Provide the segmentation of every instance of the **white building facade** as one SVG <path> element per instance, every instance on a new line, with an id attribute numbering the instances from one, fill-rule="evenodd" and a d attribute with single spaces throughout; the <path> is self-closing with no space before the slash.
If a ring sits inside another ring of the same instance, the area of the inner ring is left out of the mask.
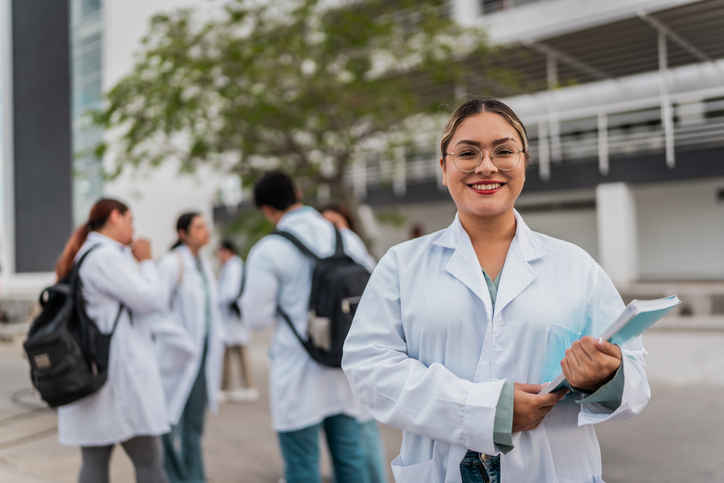
<path id="1" fill-rule="evenodd" d="M 721 296 L 724 292 L 724 252 L 718 245 L 724 237 L 724 41 L 724 1 L 616 0 L 605 2 L 582 0 L 456 0 L 451 3 L 453 17 L 466 24 L 484 26 L 492 42 L 503 47 L 502 66 L 522 72 L 534 91 L 502 97 L 520 116 L 528 131 L 534 160 L 517 207 L 533 230 L 574 242 L 598 260 L 623 292 L 648 296 L 672 290 Z M 391 161 L 367 164 L 351 173 L 348 179 L 363 201 L 377 211 L 393 210 L 407 218 L 404 230 L 384 226 L 374 248 L 379 256 L 389 246 L 408 238 L 412 227 L 428 233 L 449 225 L 456 208 L 439 182 L 439 133 L 431 133 L 429 145 L 411 148 L 393 180 L 385 168 Z M 474 81 L 463 90 L 479 95 Z M 395 190 L 384 187 L 396 182 Z"/>

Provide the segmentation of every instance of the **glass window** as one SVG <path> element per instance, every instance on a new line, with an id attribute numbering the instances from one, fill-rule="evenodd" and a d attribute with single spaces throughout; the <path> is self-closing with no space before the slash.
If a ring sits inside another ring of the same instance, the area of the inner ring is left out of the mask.
<path id="1" fill-rule="evenodd" d="M 101 0 L 81 0 L 81 16 L 83 17 L 99 11 L 101 8 Z"/>

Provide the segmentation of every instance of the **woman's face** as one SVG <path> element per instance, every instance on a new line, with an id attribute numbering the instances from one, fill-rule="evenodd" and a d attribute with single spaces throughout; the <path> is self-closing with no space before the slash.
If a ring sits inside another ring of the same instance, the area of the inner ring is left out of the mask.
<path id="1" fill-rule="evenodd" d="M 111 220 L 115 220 L 115 224 L 117 241 L 125 245 L 129 245 L 133 240 L 134 231 L 133 220 L 133 216 L 130 210 L 128 210 L 123 214 L 118 210 L 114 210 L 114 213 L 118 213 L 116 217 L 111 216 Z"/>
<path id="2" fill-rule="evenodd" d="M 471 173 L 462 172 L 455 166 L 452 154 L 440 159 L 443 170 L 443 184 L 447 186 L 462 219 L 479 218 L 490 218 L 512 213 L 515 201 L 521 192 L 525 181 L 525 155 L 521 153 L 521 161 L 512 171 L 502 171 L 495 166 L 490 157 L 491 151 L 483 151 L 482 163 Z M 459 125 L 446 149 L 447 153 L 454 152 L 457 147 L 464 144 L 476 145 L 482 150 L 490 150 L 503 143 L 516 145 L 519 149 L 523 149 L 522 141 L 516 130 L 501 115 L 485 112 L 466 119 Z"/>
<path id="3" fill-rule="evenodd" d="M 204 219 L 202 216 L 195 216 L 191 222 L 186 233 L 181 230 L 180 234 L 183 242 L 188 246 L 197 249 L 208 244 L 210 241 L 210 232 Z"/>

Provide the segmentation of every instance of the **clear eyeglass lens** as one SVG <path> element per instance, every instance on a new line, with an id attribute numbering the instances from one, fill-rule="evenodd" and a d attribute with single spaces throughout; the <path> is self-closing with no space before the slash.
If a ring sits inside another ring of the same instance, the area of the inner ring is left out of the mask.
<path id="1" fill-rule="evenodd" d="M 478 167 L 482 159 L 483 153 L 480 149 L 475 146 L 467 145 L 462 145 L 455 150 L 453 156 L 453 160 L 456 166 L 460 171 L 467 172 L 472 172 Z M 494 164 L 501 170 L 508 171 L 514 169 L 518 164 L 520 160 L 520 151 L 515 145 L 507 144 L 502 144 L 495 147 L 491 152 L 491 157 Z"/>

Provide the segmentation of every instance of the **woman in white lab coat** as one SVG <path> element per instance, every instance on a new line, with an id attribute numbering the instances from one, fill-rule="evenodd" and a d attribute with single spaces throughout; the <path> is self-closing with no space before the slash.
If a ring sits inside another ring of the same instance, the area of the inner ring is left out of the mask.
<path id="1" fill-rule="evenodd" d="M 602 481 L 600 451 L 592 423 L 630 418 L 642 410 L 650 397 L 640 337 L 622 348 L 595 339 L 625 307 L 609 278 L 593 259 L 577 246 L 530 231 L 513 206 L 523 187 L 529 155 L 525 129 L 513 111 L 500 101 L 475 98 L 458 108 L 446 124 L 441 143 L 442 177 L 459 212 L 448 229 L 392 247 L 375 268 L 345 344 L 343 368 L 356 395 L 377 420 L 404 431 L 401 453 L 391 464 L 397 482 L 546 482 L 577 483 Z M 561 369 L 575 390 L 569 395 L 567 388 L 544 395 L 537 394 Z"/>
<path id="2" fill-rule="evenodd" d="M 254 384 L 252 368 L 250 362 L 248 346 L 251 340 L 251 329 L 242 318 L 238 305 L 245 278 L 245 269 L 244 262 L 238 254 L 235 244 L 229 240 L 223 240 L 217 248 L 217 257 L 221 266 L 219 274 L 218 291 L 219 309 L 224 323 L 226 347 L 225 351 L 220 398 L 229 399 L 236 402 L 258 400 L 259 394 Z M 232 391 L 232 364 L 235 357 L 238 361 L 242 386 Z"/>
<path id="3" fill-rule="evenodd" d="M 169 430 L 165 401 L 153 345 L 149 316 L 160 308 L 161 286 L 156 268 L 151 258 L 150 243 L 146 240 L 133 240 L 133 217 L 127 206 L 113 199 L 102 199 L 92 207 L 88 222 L 78 228 L 69 241 L 56 267 L 58 280 L 70 272 L 75 261 L 93 247 L 79 270 L 87 313 L 103 333 L 110 333 L 117 318 L 116 329 L 111 340 L 107 381 L 97 392 L 58 409 L 58 431 L 60 444 L 81 446 L 83 460 L 78 483 L 104 483 L 109 481 L 109 461 L 114 444 L 120 443 L 134 464 L 137 483 L 163 483 L 167 481 L 163 468 L 163 453 L 160 436 Z"/>
<path id="4" fill-rule="evenodd" d="M 222 360 L 224 352 L 224 333 L 219 312 L 215 279 L 208 262 L 200 256 L 200 249 L 209 243 L 210 234 L 204 218 L 198 213 L 185 213 L 178 218 L 177 225 L 178 241 L 172 250 L 159 260 L 158 267 L 164 294 L 162 298 L 166 314 L 172 322 L 182 327 L 191 342 L 192 351 L 189 357 L 174 344 L 159 343 L 158 355 L 168 406 L 169 415 L 172 426 L 171 431 L 163 436 L 166 472 L 171 483 L 201 483 L 205 482 L 201 443 L 207 406 L 215 413 L 219 407 L 217 399 L 220 386 Z"/>

